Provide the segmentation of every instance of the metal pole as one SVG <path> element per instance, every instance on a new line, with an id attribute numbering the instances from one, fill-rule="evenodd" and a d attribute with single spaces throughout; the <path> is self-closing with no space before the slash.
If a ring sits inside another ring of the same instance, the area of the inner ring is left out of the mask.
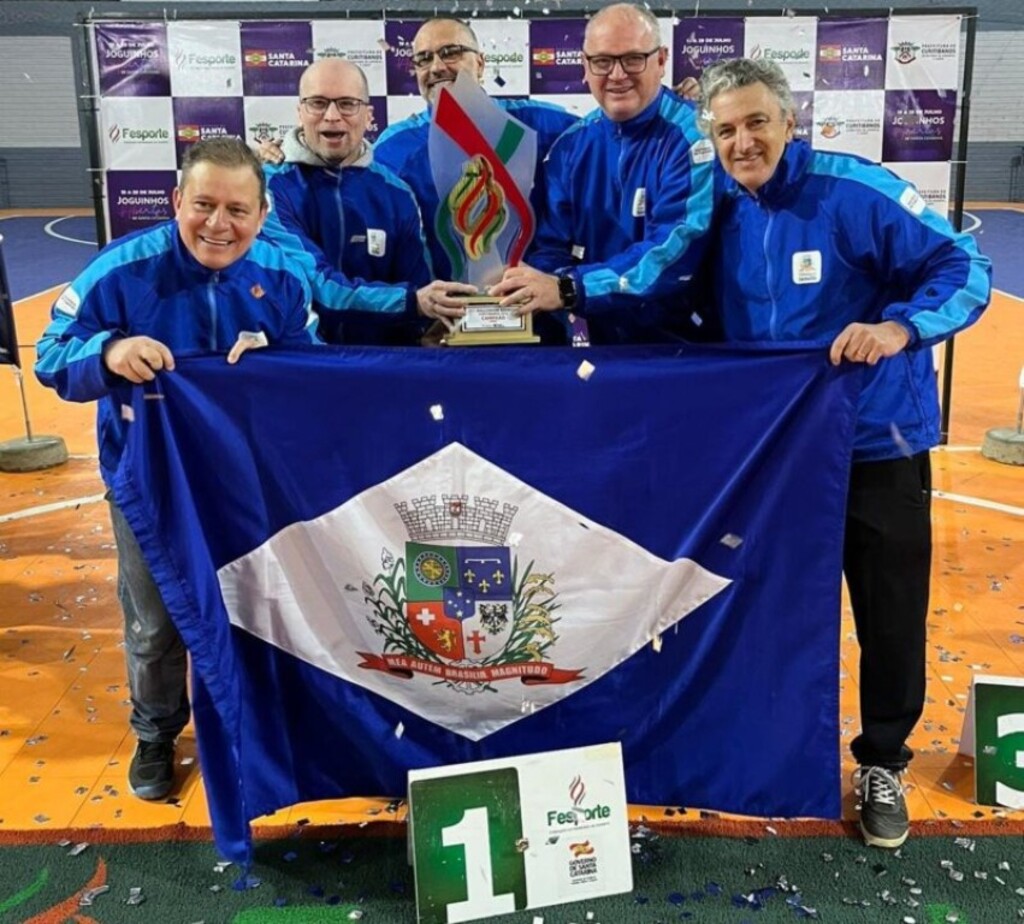
<path id="1" fill-rule="evenodd" d="M 14 373 L 20 392 L 27 439 L 30 443 L 34 441 L 27 404 L 23 372 L 19 366 L 14 366 Z"/>
<path id="2" fill-rule="evenodd" d="M 964 84 L 962 96 L 958 144 L 958 168 L 954 194 L 953 225 L 958 231 L 962 231 L 966 175 L 966 167 L 972 80 L 975 52 L 977 13 L 976 9 L 966 16 L 967 29 L 964 65 Z M 951 407 L 955 338 L 950 338 L 945 342 L 944 352 L 941 403 L 940 444 L 948 444 Z"/>

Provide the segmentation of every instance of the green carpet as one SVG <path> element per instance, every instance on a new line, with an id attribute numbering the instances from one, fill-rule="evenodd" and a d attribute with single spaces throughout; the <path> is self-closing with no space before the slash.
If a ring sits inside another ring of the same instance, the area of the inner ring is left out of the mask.
<path id="1" fill-rule="evenodd" d="M 1010 924 L 1024 917 L 1024 841 L 1019 837 L 916 837 L 896 853 L 865 848 L 857 839 L 837 837 L 663 837 L 643 831 L 634 838 L 634 893 L 627 895 L 504 916 L 500 922 L 531 924 L 537 915 L 547 924 L 694 922 L 748 924 L 812 919 L 827 922 L 927 924 Z M 92 924 L 159 922 L 222 924 L 303 924 L 348 921 L 354 909 L 367 924 L 415 921 L 414 887 L 403 838 L 358 836 L 318 842 L 314 836 L 260 842 L 251 882 L 241 883 L 236 867 L 218 870 L 214 847 L 204 842 L 94 843 L 74 854 L 74 845 L 0 846 L 0 924 Z M 82 906 L 83 891 L 104 885 L 109 889 Z"/>

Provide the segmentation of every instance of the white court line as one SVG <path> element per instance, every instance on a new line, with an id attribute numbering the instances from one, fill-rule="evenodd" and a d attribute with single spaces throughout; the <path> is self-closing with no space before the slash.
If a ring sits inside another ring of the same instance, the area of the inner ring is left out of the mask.
<path id="1" fill-rule="evenodd" d="M 932 450 L 940 453 L 959 452 L 980 452 L 980 446 L 935 446 Z"/>
<path id="2" fill-rule="evenodd" d="M 969 227 L 962 228 L 962 233 L 972 233 L 978 229 L 982 224 L 982 220 L 977 216 L 971 212 L 964 210 L 963 215 L 968 217 L 973 220 L 974 224 Z"/>
<path id="3" fill-rule="evenodd" d="M 36 298 L 59 289 L 63 290 L 67 283 L 59 283 L 31 295 L 20 298 L 14 302 L 15 307 L 21 303 L 21 302 Z"/>
<path id="4" fill-rule="evenodd" d="M 0 524 L 7 522 L 24 519 L 82 505 L 97 503 L 105 500 L 105 494 L 97 494 L 39 506 L 18 511 L 8 514 L 0 515 Z"/>
<path id="5" fill-rule="evenodd" d="M 1024 508 L 968 496 L 949 493 L 933 489 L 932 494 L 935 498 L 1006 513 L 1017 516 L 1024 516 Z"/>
<path id="6" fill-rule="evenodd" d="M 67 242 L 84 244 L 95 248 L 97 245 L 97 241 L 87 241 L 63 235 L 53 230 L 54 226 L 61 222 L 73 217 L 85 217 L 83 216 L 64 216 L 47 223 L 44 227 L 44 232 L 48 235 Z"/>
<path id="7" fill-rule="evenodd" d="M 1005 291 L 1003 290 L 994 288 L 993 291 L 1003 296 L 1020 302 L 1024 302 L 1024 298 Z"/>

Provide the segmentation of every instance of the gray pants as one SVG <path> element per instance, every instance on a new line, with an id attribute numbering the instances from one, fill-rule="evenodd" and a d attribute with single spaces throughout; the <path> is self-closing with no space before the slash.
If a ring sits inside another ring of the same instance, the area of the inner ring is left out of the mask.
<path id="1" fill-rule="evenodd" d="M 153 742 L 173 742 L 189 720 L 190 710 L 186 684 L 187 666 L 186 650 L 177 630 L 170 618 L 134 535 L 122 512 L 108 493 L 112 525 L 118 552 L 118 595 L 125 621 L 125 655 L 132 705 L 130 724 L 139 740 Z"/>

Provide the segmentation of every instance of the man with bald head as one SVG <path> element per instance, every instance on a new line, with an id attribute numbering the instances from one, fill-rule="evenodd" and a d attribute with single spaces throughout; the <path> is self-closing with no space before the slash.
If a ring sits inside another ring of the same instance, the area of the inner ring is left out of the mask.
<path id="1" fill-rule="evenodd" d="M 475 34 L 468 24 L 458 19 L 441 17 L 427 20 L 413 38 L 411 59 L 419 90 L 429 109 L 389 126 L 374 145 L 376 161 L 389 167 L 411 187 L 421 208 L 436 279 L 450 278 L 452 272 L 447 254 L 434 232 L 434 221 L 439 205 L 439 199 L 432 176 L 428 152 L 428 142 L 431 113 L 442 87 L 450 86 L 460 72 L 466 72 L 482 83 L 486 59 Z M 552 144 L 560 134 L 577 121 L 576 117 L 557 106 L 538 101 L 495 97 L 494 101 L 508 113 L 537 132 L 537 170 L 539 175 L 542 162 Z"/>
<path id="2" fill-rule="evenodd" d="M 328 58 L 312 64 L 301 76 L 297 126 L 283 141 L 284 164 L 265 168 L 273 207 L 263 232 L 297 258 L 309 280 L 324 339 L 337 344 L 415 344 L 421 335 L 422 317 L 459 316 L 459 307 L 439 303 L 453 287 L 439 288 L 433 285 L 418 206 L 408 186 L 374 159 L 373 150 L 364 137 L 373 116 L 365 74 L 358 66 L 341 58 Z"/>
<path id="3" fill-rule="evenodd" d="M 661 40 L 659 22 L 647 9 L 630 3 L 618 3 L 602 8 L 588 23 L 583 44 L 584 76 L 599 107 L 563 134 L 550 149 L 544 173 L 543 207 L 528 264 L 506 270 L 504 279 L 491 290 L 524 311 L 571 312 L 587 321 L 590 341 L 596 344 L 653 342 L 694 335 L 684 308 L 687 285 L 705 250 L 715 196 L 724 176 L 715 166 L 713 149 L 697 125 L 695 106 L 662 85 L 668 53 Z"/>

